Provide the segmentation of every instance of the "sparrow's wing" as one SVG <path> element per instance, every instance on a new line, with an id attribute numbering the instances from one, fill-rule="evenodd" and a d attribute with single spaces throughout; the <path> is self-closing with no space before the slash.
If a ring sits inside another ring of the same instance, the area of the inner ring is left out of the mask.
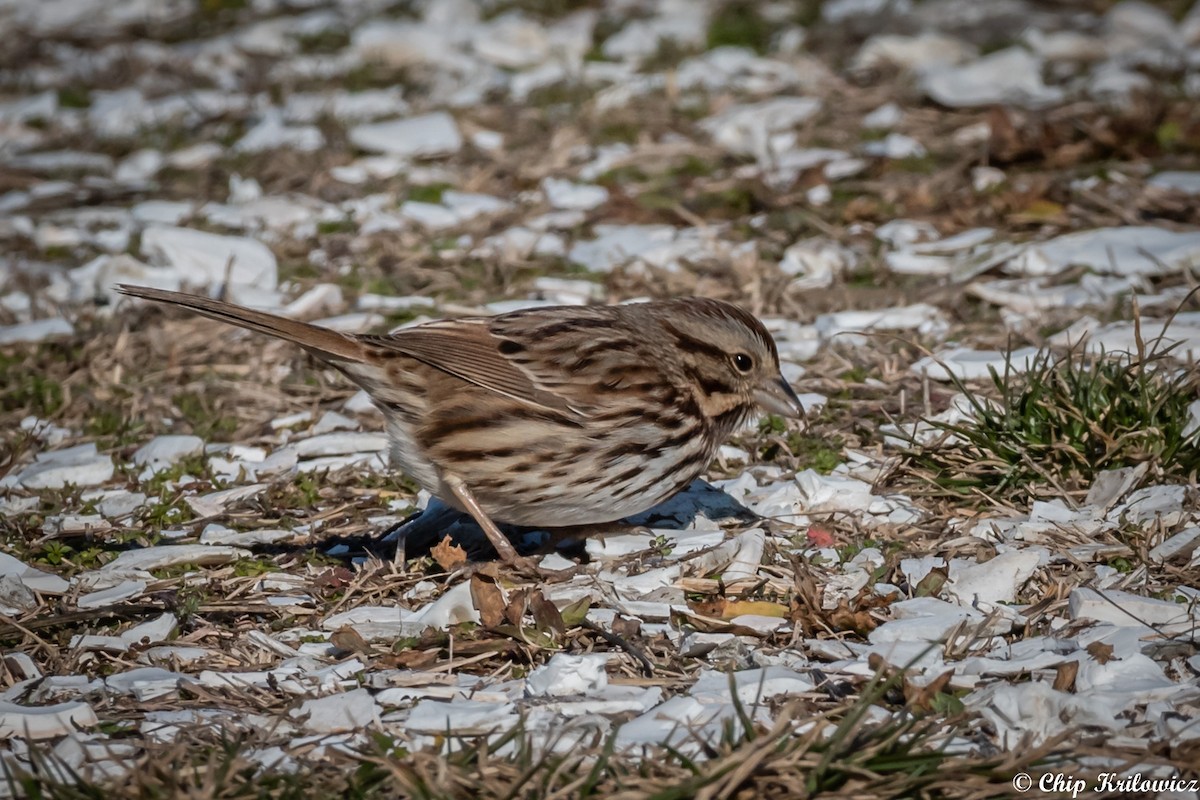
<path id="1" fill-rule="evenodd" d="M 575 416 L 579 414 L 564 395 L 542 385 L 504 353 L 512 347 L 489 330 L 489 319 L 473 318 L 433 322 L 400 330 L 386 336 L 361 336 L 356 338 L 368 346 L 402 354 L 462 380 L 530 406 Z"/>

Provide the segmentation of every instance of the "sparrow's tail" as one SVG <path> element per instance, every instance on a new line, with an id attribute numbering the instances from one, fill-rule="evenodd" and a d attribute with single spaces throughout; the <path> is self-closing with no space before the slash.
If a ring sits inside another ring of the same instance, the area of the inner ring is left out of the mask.
<path id="1" fill-rule="evenodd" d="M 334 362 L 357 362 L 364 359 L 364 345 L 352 337 L 332 330 L 281 316 L 195 295 L 146 287 L 121 284 L 116 289 L 129 296 L 180 306 L 205 316 L 295 343 L 319 358 Z"/>

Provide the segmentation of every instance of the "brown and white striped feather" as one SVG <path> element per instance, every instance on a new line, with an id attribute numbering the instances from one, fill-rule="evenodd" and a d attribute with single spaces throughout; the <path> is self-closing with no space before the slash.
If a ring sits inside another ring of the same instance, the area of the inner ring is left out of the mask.
<path id="1" fill-rule="evenodd" d="M 534 525 L 576 525 L 611 521 L 635 514 L 676 493 L 701 473 L 728 432 L 718 430 L 702 412 L 687 383 L 688 375 L 660 351 L 663 342 L 638 319 L 634 323 L 610 308 L 580 309 L 565 326 L 560 315 L 528 312 L 488 319 L 439 322 L 374 339 L 366 364 L 348 366 L 347 373 L 368 390 L 387 415 L 394 438 L 393 459 L 411 477 L 438 497 L 447 497 L 436 465 L 453 465 L 489 516 L 512 523 Z M 410 334 L 421 334 L 422 364 L 412 364 Z M 489 348 L 463 348 L 463 340 L 490 337 Z M 482 354 L 483 364 L 465 361 L 469 353 Z M 434 351 L 439 336 L 445 340 L 445 351 Z M 729 423 L 740 424 L 747 408 Z"/>

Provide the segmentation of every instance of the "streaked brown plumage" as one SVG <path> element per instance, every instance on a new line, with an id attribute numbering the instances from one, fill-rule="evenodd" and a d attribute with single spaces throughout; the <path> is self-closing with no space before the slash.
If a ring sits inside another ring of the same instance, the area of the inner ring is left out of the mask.
<path id="1" fill-rule="evenodd" d="M 644 511 L 684 488 L 704 470 L 721 444 L 759 408 L 792 417 L 803 413 L 797 398 L 780 374 L 776 347 L 762 323 L 737 306 L 711 299 L 691 298 L 617 306 L 536 308 L 496 316 L 435 321 L 384 335 L 352 335 L 199 296 L 123 285 L 124 294 L 185 307 L 201 314 L 293 342 L 338 369 L 366 390 L 388 420 L 393 463 L 433 495 L 475 517 L 505 561 L 517 561 L 515 550 L 491 520 L 529 526 L 560 527 L 611 522 Z"/>

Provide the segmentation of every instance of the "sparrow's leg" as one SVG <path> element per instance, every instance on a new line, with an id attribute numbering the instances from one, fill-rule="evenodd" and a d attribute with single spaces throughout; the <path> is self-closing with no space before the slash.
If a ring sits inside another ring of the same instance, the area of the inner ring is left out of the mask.
<path id="1" fill-rule="evenodd" d="M 449 474 L 442 474 L 442 480 L 461 504 L 466 512 L 478 523 L 496 551 L 501 560 L 514 565 L 522 560 L 508 539 L 482 509 L 464 482 L 456 476 Z"/>
<path id="2" fill-rule="evenodd" d="M 574 575 L 576 570 L 572 569 L 561 571 L 543 570 L 532 560 L 518 555 L 511 543 L 479 505 L 473 495 L 463 481 L 456 476 L 449 474 L 442 474 L 442 480 L 465 510 L 479 525 L 497 552 L 500 559 L 519 571 L 547 581 L 555 582 L 567 580 Z"/>

